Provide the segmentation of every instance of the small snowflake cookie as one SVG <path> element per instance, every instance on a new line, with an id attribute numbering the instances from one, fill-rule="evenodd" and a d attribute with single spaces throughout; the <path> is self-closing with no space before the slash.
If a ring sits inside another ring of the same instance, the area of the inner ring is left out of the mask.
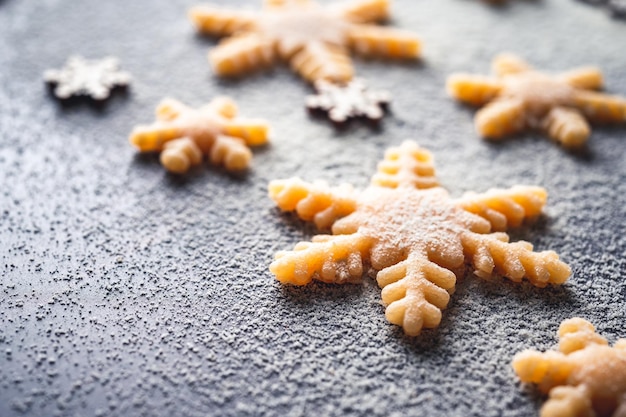
<path id="1" fill-rule="evenodd" d="M 488 139 L 497 140 L 516 133 L 528 128 L 541 130 L 566 147 L 580 147 L 586 142 L 591 131 L 587 120 L 598 123 L 622 123 L 626 121 L 626 99 L 593 91 L 602 87 L 603 83 L 602 73 L 596 68 L 582 68 L 555 75 L 550 75 L 533 70 L 526 62 L 511 54 L 504 54 L 495 58 L 492 65 L 495 76 L 487 76 L 463 74 L 454 74 L 448 78 L 447 87 L 450 94 L 457 99 L 470 104 L 484 107 L 477 112 L 475 119 L 476 128 L 479 134 Z"/>
<path id="2" fill-rule="evenodd" d="M 160 159 L 163 166 L 169 171 L 175 173 L 185 173 L 193 166 L 201 164 L 204 155 L 208 155 L 211 163 L 215 165 L 222 165 L 229 171 L 244 170 L 249 166 L 252 156 L 249 146 L 261 145 L 267 143 L 269 127 L 265 121 L 241 118 L 237 117 L 237 107 L 231 99 L 226 97 L 218 97 L 208 104 L 198 109 L 193 109 L 174 99 L 164 99 L 158 106 L 156 110 L 157 121 L 150 125 L 136 126 L 130 136 L 129 141 L 142 152 L 161 152 Z"/>
<path id="3" fill-rule="evenodd" d="M 126 87 L 130 82 L 131 78 L 128 73 L 119 70 L 119 63 L 117 59 L 113 57 L 107 57 L 100 60 L 87 60 L 79 56 L 73 56 L 68 59 L 64 67 L 60 70 L 53 69 L 47 70 L 44 74 L 44 80 L 48 83 L 54 86 L 54 93 L 57 98 L 62 99 L 67 99 L 73 96 L 86 96 L 96 100 L 104 100 L 108 98 L 112 89 L 116 87 Z"/>
<path id="4" fill-rule="evenodd" d="M 365 119 L 373 123 L 377 123 L 383 118 L 391 100 L 390 93 L 383 91 L 372 91 L 368 89 L 364 81 L 360 79 L 355 79 L 347 83 L 341 84 L 336 84 L 323 80 L 316 81 L 315 86 L 317 94 L 308 96 L 306 100 L 306 107 L 313 113 L 320 112 L 324 114 L 334 123 L 339 126 L 355 118 Z"/>
<path id="5" fill-rule="evenodd" d="M 541 410 L 541 417 L 626 417 L 626 339 L 620 339 L 611 348 L 605 338 L 597 334 L 592 324 L 581 318 L 574 318 L 563 321 L 559 328 L 559 351 L 540 352 L 533 350 L 527 350 L 519 353 L 513 358 L 512 367 L 523 382 L 538 384 L 540 390 L 549 394 L 549 398 Z"/>
<path id="6" fill-rule="evenodd" d="M 534 252 L 531 244 L 523 241 L 511 243 L 505 229 L 518 226 L 526 219 L 540 215 L 548 194 L 542 187 L 516 186 L 509 189 L 492 189 L 483 194 L 469 193 L 454 200 L 436 181 L 432 155 L 409 140 L 399 147 L 389 149 L 369 187 L 360 193 L 348 185 L 330 187 L 322 182 L 308 183 L 296 178 L 273 181 L 269 184 L 269 195 L 283 211 L 295 211 L 302 220 L 314 222 L 319 229 L 331 229 L 333 235 L 317 235 L 311 241 L 297 244 L 294 250 L 278 252 L 270 269 L 279 281 L 286 284 L 305 285 L 314 279 L 329 283 L 359 282 L 367 270 L 377 271 L 376 279 L 382 290 L 382 299 L 386 306 L 386 317 L 392 323 L 403 327 L 407 335 L 418 335 L 423 327 L 430 328 L 439 326 L 442 313 L 455 287 L 456 277 L 464 273 L 466 264 L 472 265 L 475 275 L 487 279 L 499 274 L 519 283 L 524 277 L 538 287 L 566 282 L 571 272 L 554 251 Z"/>
<path id="7" fill-rule="evenodd" d="M 419 55 L 420 43 L 414 35 L 408 32 L 371 24 L 388 18 L 390 0 L 356 0 L 341 4 L 323 7 L 310 0 L 265 0 L 264 10 L 260 12 L 221 9 L 211 6 L 199 6 L 191 9 L 190 17 L 200 32 L 219 37 L 231 36 L 220 43 L 209 55 L 209 59 L 216 73 L 221 76 L 239 76 L 258 68 L 268 66 L 279 58 L 289 62 L 294 71 L 307 80 L 312 82 L 322 79 L 343 83 L 353 77 L 353 69 L 348 50 L 352 49 L 361 55 L 394 58 L 415 58 Z"/>

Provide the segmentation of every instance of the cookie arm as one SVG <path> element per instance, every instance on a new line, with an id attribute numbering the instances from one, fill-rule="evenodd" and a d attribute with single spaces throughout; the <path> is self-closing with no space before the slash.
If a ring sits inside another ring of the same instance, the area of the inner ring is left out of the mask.
<path id="1" fill-rule="evenodd" d="M 348 32 L 349 43 L 352 49 L 363 56 L 372 57 L 383 57 L 403 59 L 414 59 L 419 57 L 421 50 L 421 42 L 412 32 L 372 25 L 353 25 Z"/>
<path id="2" fill-rule="evenodd" d="M 279 9 L 289 5 L 291 3 L 295 3 L 301 5 L 310 5 L 312 2 L 312 0 L 263 0 L 263 8 L 267 10 L 275 9 Z"/>
<path id="3" fill-rule="evenodd" d="M 500 77 L 508 75 L 531 71 L 532 67 L 524 60 L 516 55 L 509 53 L 503 53 L 496 56 L 492 61 L 491 68 L 492 66 L 492 71 L 496 76 Z"/>
<path id="4" fill-rule="evenodd" d="M 520 100 L 511 98 L 509 99 L 499 99 L 488 104 L 477 112 L 475 116 L 475 127 L 477 132 L 486 139 L 495 140 L 500 140 L 507 136 L 512 135 L 522 130 L 526 124 L 524 103 Z"/>
<path id="5" fill-rule="evenodd" d="M 368 256 L 371 240 L 357 233 L 350 235 L 322 235 L 314 237 L 312 242 L 301 242 L 295 246 L 294 251 L 283 251 L 276 253 L 274 262 L 270 266 L 270 270 L 280 282 L 295 285 L 304 285 L 315 279 L 330 283 L 347 283 L 360 282 L 363 274 L 364 261 Z"/>
<path id="6" fill-rule="evenodd" d="M 169 172 L 177 174 L 184 174 L 193 166 L 199 165 L 202 161 L 203 155 L 201 150 L 195 142 L 190 138 L 185 137 L 166 142 L 160 155 L 160 162 Z"/>
<path id="7" fill-rule="evenodd" d="M 558 330 L 559 342 L 559 348 L 560 352 L 567 354 L 587 348 L 588 346 L 599 345 L 604 346 L 608 345 L 607 339 L 596 333 L 595 328 L 592 323 L 584 319 L 578 317 L 574 317 L 566 320 L 561 323 Z"/>
<path id="8" fill-rule="evenodd" d="M 558 386 L 549 391 L 549 398 L 541 409 L 540 416 L 543 417 L 582 416 L 593 416 L 597 415 L 593 406 L 591 394 L 585 385 L 577 386 Z M 619 416 L 619 414 L 612 414 L 615 416 Z"/>
<path id="9" fill-rule="evenodd" d="M 461 240 L 466 257 L 474 268 L 475 275 L 482 278 L 489 278 L 497 274 L 519 283 L 523 278 L 527 278 L 530 283 L 538 287 L 544 287 L 549 284 L 558 285 L 563 284 L 571 274 L 571 270 L 569 266 L 561 261 L 558 255 L 553 251 L 534 252 L 531 244 L 524 241 L 509 243 L 507 235 L 503 233 L 479 234 L 472 232 L 463 233 Z"/>
<path id="10" fill-rule="evenodd" d="M 381 296 L 386 308 L 385 315 L 390 322 L 403 327 L 405 333 L 410 336 L 417 336 L 423 328 L 433 328 L 438 326 L 441 320 L 442 311 L 447 305 L 450 298 L 449 294 L 454 288 L 456 281 L 454 273 L 435 264 L 418 255 L 414 256 L 410 255 L 407 260 L 379 271 L 377 275 L 377 283 L 382 289 Z"/>
<path id="11" fill-rule="evenodd" d="M 265 144 L 268 142 L 270 131 L 269 125 L 267 121 L 260 119 L 233 118 L 225 121 L 222 126 L 222 134 L 242 139 L 245 144 L 251 146 L 257 146 Z"/>
<path id="12" fill-rule="evenodd" d="M 390 0 L 354 0 L 338 6 L 338 11 L 341 16 L 353 23 L 373 23 L 386 20 L 389 18 L 389 12 Z"/>
<path id="13" fill-rule="evenodd" d="M 150 125 L 144 125 L 136 126 L 131 133 L 129 139 L 130 143 L 136 147 L 142 152 L 161 151 L 166 143 L 172 140 L 185 136 L 185 128 L 174 121 L 170 122 L 158 121 Z"/>
<path id="14" fill-rule="evenodd" d="M 481 216 L 490 222 L 492 230 L 497 231 L 503 231 L 510 227 L 515 227 L 520 226 L 525 219 L 539 216 L 546 203 L 547 197 L 547 193 L 545 189 L 541 187 L 531 186 L 523 186 L 519 185 L 508 189 L 491 189 L 484 193 L 475 193 L 471 192 L 467 193 L 455 201 L 457 206 L 468 212 Z"/>
<path id="15" fill-rule="evenodd" d="M 187 106 L 178 100 L 171 98 L 165 98 L 157 105 L 155 113 L 157 120 L 164 121 L 171 121 L 176 119 L 183 113 L 187 111 L 192 110 Z"/>
<path id="16" fill-rule="evenodd" d="M 448 77 L 446 85 L 447 92 L 453 97 L 458 100 L 475 106 L 479 106 L 487 103 L 495 98 L 499 94 L 502 87 L 500 81 L 494 78 L 485 76 L 459 73 L 460 74 L 453 74 Z"/>
<path id="17" fill-rule="evenodd" d="M 621 123 L 626 122 L 626 98 L 596 92 L 579 90 L 575 92 L 574 100 L 574 104 L 591 122 L 606 123 Z"/>
<path id="18" fill-rule="evenodd" d="M 550 110 L 543 123 L 545 130 L 550 137 L 568 148 L 576 148 L 585 144 L 591 132 L 591 128 L 581 112 L 576 109 L 560 107 L 556 107 Z"/>
<path id="19" fill-rule="evenodd" d="M 603 86 L 603 75 L 600 69 L 593 67 L 587 67 L 583 68 L 579 68 L 560 74 L 559 78 L 573 87 L 582 89 L 595 90 L 601 89 Z"/>
<path id="20" fill-rule="evenodd" d="M 269 65 L 275 60 L 274 43 L 255 33 L 247 33 L 241 35 L 225 39 L 212 49 L 208 56 L 209 61 L 213 69 L 217 75 L 227 77 L 236 77 Z"/>
<path id="21" fill-rule="evenodd" d="M 213 114 L 217 114 L 223 117 L 228 119 L 232 119 L 236 117 L 238 113 L 238 109 L 236 103 L 230 97 L 224 96 L 219 96 L 214 98 L 210 103 L 200 109 L 200 111 L 208 115 Z"/>
<path id="22" fill-rule="evenodd" d="M 406 141 L 400 146 L 391 148 L 386 151 L 384 160 L 379 163 L 378 168 L 378 172 L 373 176 L 371 181 L 372 185 L 390 188 L 395 188 L 403 186 L 408 186 L 420 189 L 436 187 L 438 184 L 432 154 L 425 149 L 421 148 L 415 143 L 411 141 Z"/>
<path id="23" fill-rule="evenodd" d="M 134 128 L 129 138 L 130 143 L 143 152 L 161 151 L 166 143 L 172 140 L 185 136 L 185 127 L 176 121 L 181 114 L 192 110 L 187 106 L 178 100 L 171 98 L 164 98 L 156 107 L 156 115 L 157 121 L 150 125 L 141 125 Z"/>
<path id="24" fill-rule="evenodd" d="M 564 384 L 573 367 L 566 355 L 560 352 L 551 351 L 541 352 L 534 350 L 525 350 L 515 355 L 512 362 L 512 367 L 522 382 L 539 384 L 545 392 L 555 386 Z"/>
<path id="25" fill-rule="evenodd" d="M 249 167 L 252 156 L 252 152 L 244 142 L 244 141 L 236 137 L 222 135 L 218 135 L 215 139 L 209 152 L 209 159 L 211 163 L 218 166 L 221 165 L 228 171 L 239 171 L 247 169 Z"/>
<path id="26" fill-rule="evenodd" d="M 334 188 L 329 187 L 326 183 L 321 182 L 311 183 L 304 182 L 298 178 L 284 180 L 276 180 L 269 183 L 269 195 L 282 211 L 295 211 L 302 220 L 314 222 L 319 229 L 328 229 L 339 218 L 344 217 L 356 210 L 356 195 L 351 186 L 347 184 Z"/>
<path id="27" fill-rule="evenodd" d="M 244 12 L 220 9 L 212 6 L 196 6 L 189 10 L 189 17 L 197 28 L 199 32 L 214 36 L 223 36 L 230 35 L 237 32 L 249 29 L 255 24 L 255 14 L 248 12 Z"/>
<path id="28" fill-rule="evenodd" d="M 320 42 L 312 42 L 307 44 L 289 58 L 291 68 L 303 78 L 308 81 L 313 83 L 320 80 L 325 80 L 338 83 L 346 82 L 351 80 L 354 74 L 354 70 L 351 58 L 345 48 Z"/>

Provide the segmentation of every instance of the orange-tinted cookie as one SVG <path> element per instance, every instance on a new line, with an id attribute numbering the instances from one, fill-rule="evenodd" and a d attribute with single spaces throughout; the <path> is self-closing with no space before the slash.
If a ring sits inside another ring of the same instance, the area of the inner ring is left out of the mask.
<path id="1" fill-rule="evenodd" d="M 165 99 L 158 106 L 156 112 L 157 121 L 151 125 L 137 126 L 130 135 L 130 142 L 142 152 L 161 152 L 160 158 L 163 165 L 168 171 L 175 173 L 185 173 L 193 166 L 201 163 L 204 155 L 208 155 L 212 164 L 224 166 L 229 171 L 243 170 L 249 166 L 252 155 L 249 146 L 261 145 L 267 142 L 269 127 L 265 121 L 240 118 L 236 117 L 237 111 L 235 103 L 227 97 L 218 97 L 209 104 L 198 109 L 193 109 L 174 99 Z"/>
<path id="2" fill-rule="evenodd" d="M 454 74 L 448 78 L 447 87 L 449 93 L 459 100 L 478 106 L 485 106 L 476 113 L 475 121 L 477 132 L 487 139 L 498 140 L 528 128 L 541 130 L 566 147 L 579 147 L 586 143 L 591 131 L 587 120 L 599 123 L 622 123 L 626 121 L 626 99 L 592 91 L 601 88 L 603 84 L 602 72 L 595 68 L 583 68 L 556 75 L 551 75 L 533 70 L 527 63 L 514 55 L 504 54 L 495 58 L 493 62 L 494 76 L 486 76 L 463 74 Z"/>
<path id="3" fill-rule="evenodd" d="M 388 18 L 389 0 L 360 0 L 324 7 L 310 0 L 266 0 L 264 9 L 260 12 L 250 12 L 220 9 L 210 6 L 199 6 L 191 9 L 190 16 L 200 32 L 215 36 L 228 36 L 209 55 L 209 59 L 216 73 L 222 76 L 239 76 L 261 67 L 269 66 L 279 58 L 290 63 L 291 67 L 306 80 L 313 82 L 322 79 L 337 82 L 350 81 L 354 70 L 347 50 L 351 49 L 363 55 L 390 58 L 417 58 L 420 51 L 420 43 L 414 35 L 408 32 L 370 24 Z"/>
<path id="4" fill-rule="evenodd" d="M 541 417 L 586 416 L 606 416 L 621 417 L 626 415 L 626 339 L 619 340 L 610 348 L 606 339 L 596 333 L 593 325 L 582 318 L 572 318 L 562 322 L 559 329 L 559 350 L 543 352 L 528 350 L 518 353 L 513 360 L 513 368 L 523 382 L 538 384 L 541 391 L 549 394 L 549 398 L 541 410 Z"/>
<path id="5" fill-rule="evenodd" d="M 458 199 L 451 199 L 446 190 L 438 185 L 431 154 L 408 140 L 399 147 L 388 150 L 369 188 L 357 193 L 348 184 L 333 189 L 324 183 L 307 183 L 295 178 L 270 182 L 269 195 L 283 211 L 295 211 L 301 219 L 314 222 L 321 229 L 331 228 L 333 234 L 316 236 L 312 242 L 301 242 L 291 251 L 279 252 L 269 268 L 280 282 L 304 286 L 313 279 L 331 283 L 358 282 L 370 267 L 376 271 L 388 320 L 403 327 L 407 335 L 418 335 L 423 327 L 436 327 L 455 287 L 456 275 L 464 272 L 466 264 L 470 264 L 477 275 L 484 278 L 501 275 L 517 282 L 525 278 L 538 287 L 565 282 L 571 272 L 553 251 L 533 252 L 531 243 L 521 241 L 509 244 L 507 234 L 498 232 L 518 225 L 525 219 L 539 215 L 546 201 L 546 191 L 540 187 L 516 186 L 507 190 L 491 190 L 483 194 L 468 194 Z"/>

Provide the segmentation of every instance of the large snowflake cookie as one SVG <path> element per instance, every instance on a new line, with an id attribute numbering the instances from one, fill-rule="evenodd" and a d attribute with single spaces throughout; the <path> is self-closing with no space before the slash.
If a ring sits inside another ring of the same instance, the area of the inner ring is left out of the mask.
<path id="1" fill-rule="evenodd" d="M 164 99 L 158 106 L 156 110 L 157 121 L 150 125 L 136 126 L 130 136 L 130 142 L 143 152 L 161 152 L 160 159 L 163 166 L 169 171 L 175 173 L 185 173 L 193 166 L 201 163 L 204 155 L 208 155 L 211 162 L 215 165 L 222 165 L 229 171 L 243 170 L 249 166 L 252 155 L 249 147 L 267 143 L 269 127 L 265 121 L 241 118 L 237 117 L 237 107 L 231 99 L 226 97 L 218 97 L 208 104 L 198 109 L 193 109 L 174 99 Z"/>
<path id="2" fill-rule="evenodd" d="M 108 57 L 98 60 L 87 60 L 80 56 L 72 56 L 67 61 L 64 67 L 60 70 L 54 69 L 47 70 L 44 74 L 44 80 L 48 83 L 54 86 L 54 93 L 57 98 L 62 99 L 67 99 L 73 96 L 86 96 L 96 100 L 106 100 L 110 95 L 111 90 L 117 87 L 125 87 L 131 82 L 131 77 L 129 73 L 119 70 L 119 62 L 117 58 L 112 57 Z"/>
<path id="3" fill-rule="evenodd" d="M 191 9 L 190 16 L 200 32 L 219 37 L 230 36 L 220 43 L 208 56 L 217 74 L 223 76 L 238 76 L 260 67 L 267 66 L 279 58 L 288 61 L 294 70 L 305 79 L 312 82 L 322 79 L 337 82 L 345 82 L 353 77 L 353 68 L 348 52 L 350 48 L 365 56 L 400 58 L 417 58 L 420 51 L 420 43 L 414 35 L 408 32 L 369 24 L 387 19 L 390 0 L 360 0 L 324 7 L 310 0 L 265 0 L 264 11 L 252 12 L 220 9 L 212 6 L 199 6 Z"/>
<path id="4" fill-rule="evenodd" d="M 599 69 L 590 67 L 577 69 L 556 75 L 551 75 L 533 70 L 526 62 L 511 54 L 502 54 L 494 59 L 492 66 L 495 76 L 487 76 L 464 74 L 455 74 L 449 77 L 447 87 L 450 94 L 459 100 L 478 106 L 485 106 L 476 114 L 475 123 L 477 131 L 485 138 L 497 140 L 529 128 L 542 130 L 555 140 L 567 147 L 579 147 L 586 142 L 591 131 L 587 120 L 598 123 L 619 122 L 626 122 L 626 99 L 593 91 L 602 87 L 603 77 Z"/>
<path id="5" fill-rule="evenodd" d="M 431 328 L 439 326 L 442 313 L 455 287 L 456 277 L 464 272 L 466 262 L 472 266 L 476 275 L 483 278 L 500 275 L 517 282 L 525 278 L 538 287 L 563 283 L 570 276 L 571 270 L 553 251 L 533 252 L 531 244 L 524 241 L 509 243 L 507 234 L 500 232 L 519 225 L 527 218 L 539 215 L 548 195 L 541 187 L 517 186 L 505 190 L 493 189 L 483 194 L 469 193 L 458 199 L 451 199 L 446 190 L 437 184 L 431 153 L 408 140 L 399 147 L 389 149 L 369 187 L 360 193 L 347 184 L 332 188 L 322 182 L 308 183 L 296 178 L 274 181 L 269 184 L 269 195 L 283 211 L 295 210 L 301 219 L 314 222 L 319 229 L 331 228 L 333 235 L 318 235 L 310 242 L 301 242 L 291 251 L 279 252 L 269 269 L 281 283 L 304 285 L 315 279 L 330 283 L 358 282 L 370 266 L 376 272 L 388 321 L 403 327 L 407 335 L 418 335 L 423 327 Z"/>
<path id="6" fill-rule="evenodd" d="M 572 318 L 562 322 L 558 331 L 559 341 L 559 351 L 540 352 L 533 350 L 527 350 L 517 354 L 513 360 L 513 368 L 523 382 L 531 382 L 539 385 L 540 390 L 549 394 L 549 399 L 541 409 L 541 417 L 626 417 L 626 339 L 620 339 L 611 348 L 605 338 L 597 334 L 592 324 L 582 318 Z"/>

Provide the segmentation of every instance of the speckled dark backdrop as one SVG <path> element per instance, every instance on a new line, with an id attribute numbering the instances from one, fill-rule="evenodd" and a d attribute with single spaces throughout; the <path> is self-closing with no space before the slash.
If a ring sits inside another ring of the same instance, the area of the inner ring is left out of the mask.
<path id="1" fill-rule="evenodd" d="M 308 87 L 283 67 L 235 82 L 218 81 L 209 70 L 205 54 L 214 41 L 197 36 L 186 18 L 186 9 L 196 1 L 0 1 L 0 416 L 205 416 L 210 415 L 533 416 L 542 400 L 535 390 L 519 384 L 509 365 L 514 353 L 526 347 L 551 348 L 560 320 L 576 315 L 592 319 L 611 341 L 626 334 L 626 128 L 597 128 L 584 152 L 571 155 L 535 133 L 494 146 L 475 137 L 471 111 L 448 99 L 443 88 L 446 76 L 455 71 L 487 72 L 491 56 L 505 49 L 522 54 L 539 67 L 556 70 L 597 63 L 604 69 L 609 91 L 626 95 L 626 24 L 611 20 L 603 11 L 569 0 L 511 1 L 509 7 L 493 8 L 474 0 L 395 1 L 393 24 L 416 31 L 424 41 L 424 63 L 414 66 L 357 61 L 355 68 L 375 86 L 394 93 L 393 112 L 379 133 L 357 126 L 338 135 L 328 124 L 311 121 L 301 106 Z M 485 283 L 470 275 L 460 283 L 439 328 L 412 340 L 385 321 L 378 287 L 369 279 L 362 286 L 284 288 L 267 272 L 274 253 L 312 235 L 314 231 L 291 216 L 279 214 L 265 194 L 269 179 L 296 176 L 365 186 L 385 148 L 412 137 L 436 154 L 440 180 L 454 194 L 522 183 L 543 185 L 551 194 L 544 219 L 513 234 L 532 241 L 538 249 L 555 249 L 573 269 L 572 279 L 561 288 L 542 290 L 501 281 Z M 234 177 L 207 165 L 183 178 L 166 175 L 155 156 L 139 156 L 126 140 L 133 124 L 152 121 L 154 105 L 166 95 L 198 106 L 219 93 L 236 98 L 244 115 L 272 120 L 273 144 L 255 152 L 254 166 L 247 176 Z M 73 52 L 93 57 L 115 54 L 136 79 L 127 94 L 117 94 L 101 109 L 84 102 L 63 107 L 47 94 L 40 77 L 47 67 L 60 67 Z M 258 1 L 220 1 L 257 7 Z"/>

